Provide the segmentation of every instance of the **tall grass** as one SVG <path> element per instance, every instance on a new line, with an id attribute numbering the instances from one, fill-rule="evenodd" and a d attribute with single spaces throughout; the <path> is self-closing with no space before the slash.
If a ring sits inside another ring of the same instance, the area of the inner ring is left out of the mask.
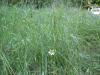
<path id="1" fill-rule="evenodd" d="M 38 10 L 27 7 L 10 7 L 2 6 L 0 9 L 0 75 L 93 75 L 100 74 L 100 65 L 99 67 L 100 59 L 100 50 L 99 52 L 100 46 L 100 17 L 98 16 L 93 15 L 90 13 L 86 11 L 81 10 L 74 8 L 64 8 L 62 7 L 53 9 L 49 8 L 45 8 L 41 9 Z M 54 55 L 49 54 L 49 50 L 54 51 Z"/>
<path id="2" fill-rule="evenodd" d="M 67 8 L 67 6 L 71 6 L 82 7 L 84 5 L 88 5 L 87 1 L 88 2 L 92 3 L 89 1 L 91 0 L 86 1 L 88 0 L 0 0 L 0 4 L 9 5 L 16 5 L 20 6 L 24 4 L 25 5 L 30 5 L 34 6 L 34 7 L 39 9 L 40 8 L 50 6 L 55 3 L 63 3 Z"/>

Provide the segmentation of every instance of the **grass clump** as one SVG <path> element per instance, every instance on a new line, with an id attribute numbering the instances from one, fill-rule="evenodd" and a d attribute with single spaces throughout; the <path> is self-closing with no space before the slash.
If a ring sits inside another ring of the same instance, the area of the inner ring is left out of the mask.
<path id="1" fill-rule="evenodd" d="M 100 17 L 91 14 L 86 11 L 81 10 L 74 8 L 58 8 L 54 10 L 50 8 L 46 8 L 40 9 L 38 10 L 27 7 L 23 8 L 15 7 L 8 7 L 2 6 L 2 8 L 0 8 L 0 75 L 83 75 L 95 75 L 100 73 L 99 67 L 100 59 L 100 55 L 99 57 L 100 51 L 99 52 L 100 44 L 100 24 Z M 54 54 L 55 55 L 50 55 L 49 53 L 50 49 Z M 96 61 L 96 62 L 93 61 L 97 60 Z"/>

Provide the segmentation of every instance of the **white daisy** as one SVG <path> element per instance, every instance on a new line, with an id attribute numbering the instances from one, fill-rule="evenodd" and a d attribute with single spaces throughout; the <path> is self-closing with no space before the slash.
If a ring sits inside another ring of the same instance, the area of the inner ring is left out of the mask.
<path id="1" fill-rule="evenodd" d="M 53 49 L 52 51 L 51 49 L 48 51 L 49 55 L 53 56 L 51 55 L 55 55 L 55 51 L 57 51 Z"/>

